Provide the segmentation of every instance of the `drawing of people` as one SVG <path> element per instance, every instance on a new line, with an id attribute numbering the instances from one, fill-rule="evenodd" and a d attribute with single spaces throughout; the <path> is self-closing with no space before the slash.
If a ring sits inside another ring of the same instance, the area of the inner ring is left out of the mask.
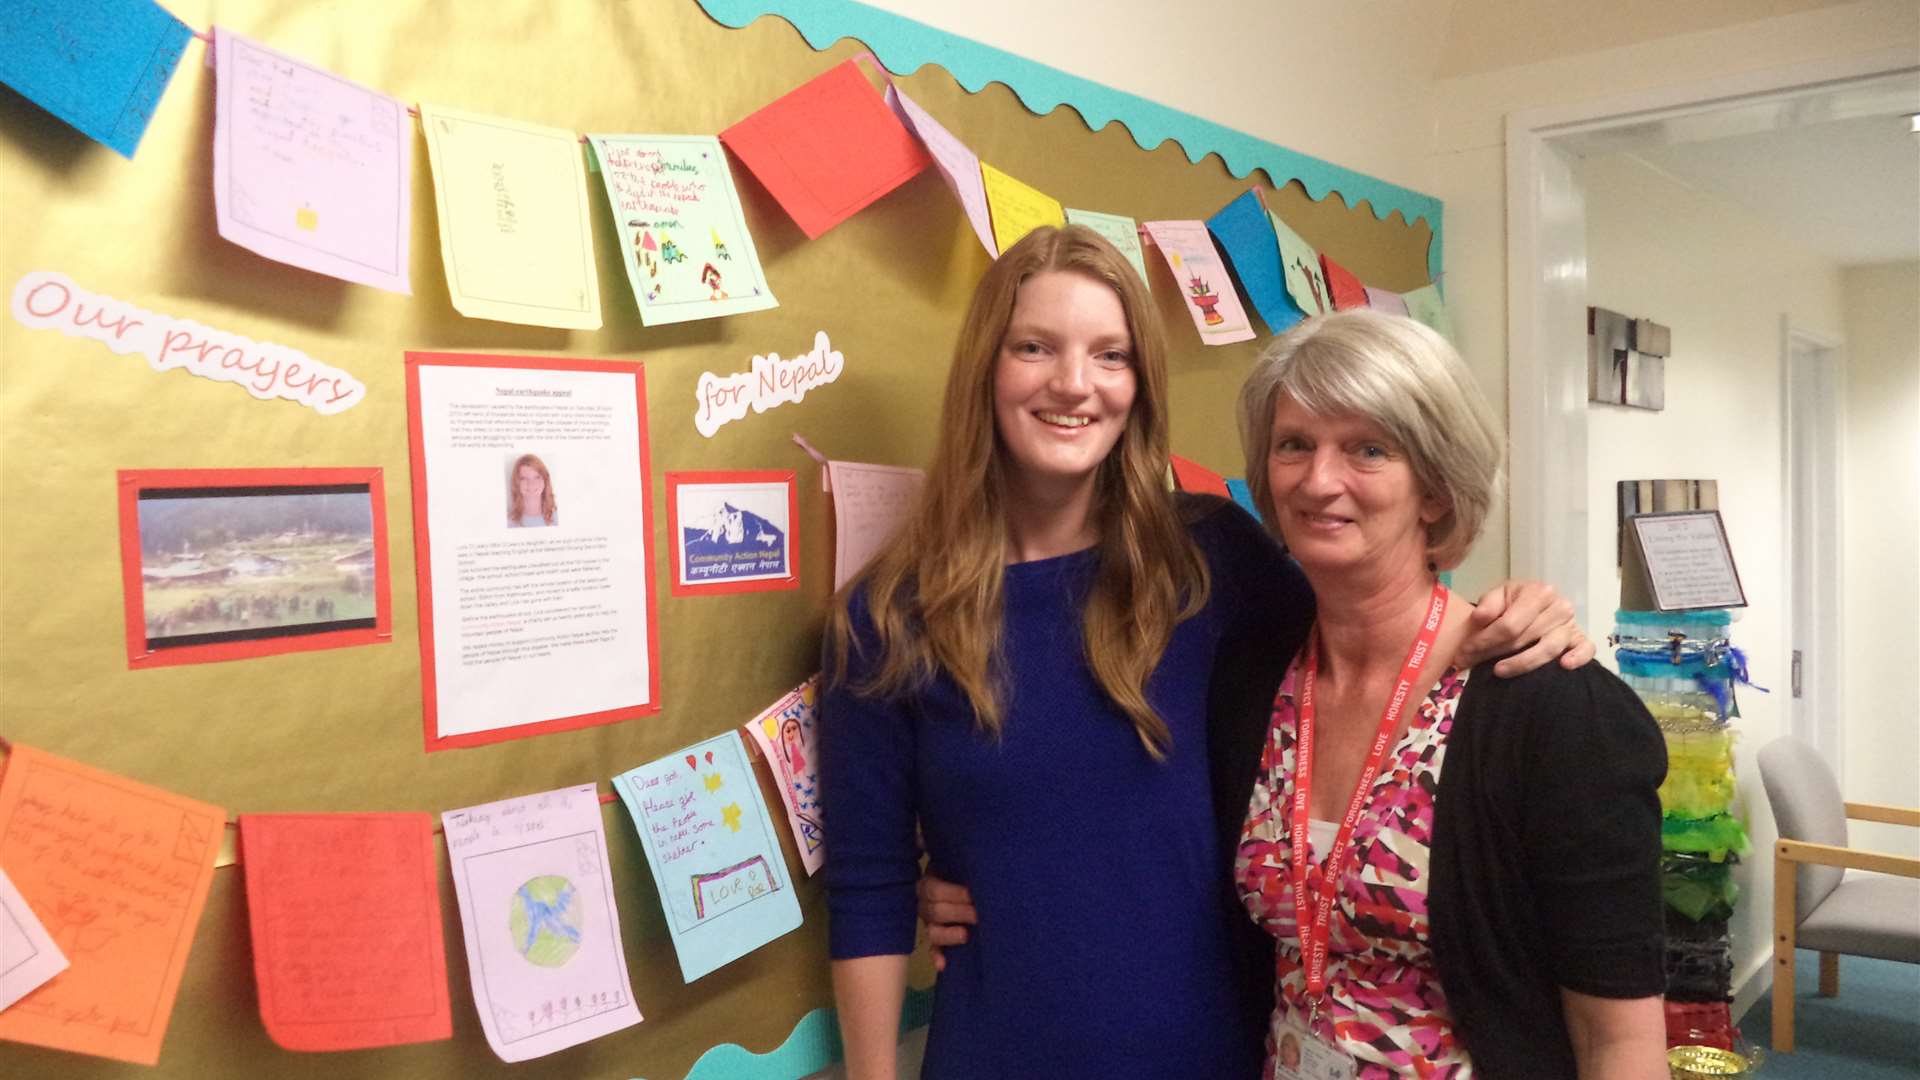
<path id="1" fill-rule="evenodd" d="M 715 301 L 726 299 L 728 294 L 721 287 L 721 274 L 712 263 L 705 263 L 700 274 L 700 282 L 710 288 L 710 299 Z"/>
<path id="2" fill-rule="evenodd" d="M 517 458 L 509 474 L 507 516 L 509 527 L 543 527 L 557 524 L 557 509 L 549 470 L 539 456 L 529 453 Z"/>

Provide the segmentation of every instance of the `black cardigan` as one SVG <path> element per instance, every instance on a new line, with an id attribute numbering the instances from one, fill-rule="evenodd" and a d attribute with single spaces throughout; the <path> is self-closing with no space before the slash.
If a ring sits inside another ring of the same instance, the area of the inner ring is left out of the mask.
<path id="1" fill-rule="evenodd" d="M 1458 706 L 1436 797 L 1429 903 L 1434 958 L 1459 1032 L 1480 1076 L 1575 1077 L 1575 1063 L 1558 993 L 1560 987 L 1596 996 L 1626 998 L 1658 995 L 1664 988 L 1658 788 L 1666 769 L 1665 741 L 1637 696 L 1606 669 L 1592 663 L 1572 673 L 1552 664 L 1513 679 L 1496 678 L 1487 663 L 1474 670 Z M 1229 880 L 1270 719 L 1270 704 L 1299 641 L 1278 640 L 1267 655 L 1223 654 L 1212 691 L 1211 746 L 1217 820 Z M 1237 921 L 1236 971 L 1249 1022 L 1263 1032 L 1273 1004 L 1274 940 L 1243 914 Z M 1229 884 L 1227 901 L 1238 907 L 1237 887 Z"/>

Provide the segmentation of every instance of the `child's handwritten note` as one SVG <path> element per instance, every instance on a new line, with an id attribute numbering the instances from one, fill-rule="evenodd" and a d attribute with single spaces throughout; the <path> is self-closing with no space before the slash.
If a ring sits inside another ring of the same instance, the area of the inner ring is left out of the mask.
<path id="1" fill-rule="evenodd" d="M 226 821 L 223 810 L 16 743 L 0 783 L 0 861 L 72 966 L 0 1015 L 0 1038 L 143 1064 L 156 1064 L 197 923 L 204 907 Z"/>
<path id="2" fill-rule="evenodd" d="M 5 1009 L 67 968 L 69 963 L 44 926 L 4 871 L 0 869 L 0 1011 Z"/>
<path id="3" fill-rule="evenodd" d="M 443 263 L 453 305 L 463 316 L 568 329 L 598 329 L 602 323 L 591 239 L 592 233 L 582 151 L 574 132 L 423 104 L 419 106 L 434 180 Z"/>
<path id="4" fill-rule="evenodd" d="M 713 136 L 638 135 L 594 135 L 590 138 L 622 245 L 623 261 L 644 324 L 650 326 L 764 310 L 777 305 L 760 263 L 719 141 Z"/>
<path id="5" fill-rule="evenodd" d="M 192 31 L 153 0 L 90 0 L 86 3 L 28 1 L 6 4 L 0 24 L 0 80 L 86 135 L 131 158 L 176 67 Z"/>
<path id="6" fill-rule="evenodd" d="M 330 1051 L 450 1039 L 451 1017 L 432 820 L 427 814 L 241 814 L 239 823 L 260 1008 L 266 1032 L 282 1048 L 298 1051 Z"/>
<path id="7" fill-rule="evenodd" d="M 959 201 L 976 236 L 991 257 L 998 257 L 999 250 L 994 240 L 978 157 L 919 105 L 890 83 L 886 91 L 885 99 L 902 121 L 921 141 L 946 184 Z"/>
<path id="8" fill-rule="evenodd" d="M 1279 333 L 1300 320 L 1300 314 L 1288 300 L 1284 274 L 1272 224 L 1256 190 L 1249 189 L 1233 200 L 1206 222 L 1207 228 L 1229 260 L 1248 298 L 1271 332 Z"/>
<path id="9" fill-rule="evenodd" d="M 737 733 L 731 731 L 615 777 L 613 783 L 633 819 L 654 878 L 685 981 L 689 983 L 800 926 L 801 916 L 776 834 Z"/>
<path id="10" fill-rule="evenodd" d="M 835 527 L 835 592 L 877 555 L 907 521 L 925 477 L 920 469 L 849 462 L 828 461 L 823 479 L 833 496 Z"/>
<path id="11" fill-rule="evenodd" d="M 1226 266 L 1216 251 L 1202 221 L 1147 221 L 1143 227 L 1159 249 L 1188 306 L 1189 312 L 1204 344 L 1223 345 L 1252 339 L 1255 335 Z"/>
<path id="12" fill-rule="evenodd" d="M 1311 317 L 1333 310 L 1331 297 L 1321 266 L 1318 252 L 1287 225 L 1278 215 L 1269 209 L 1268 213 L 1279 249 L 1288 293 L 1303 315 Z"/>
<path id="13" fill-rule="evenodd" d="M 523 1062 L 641 1023 L 624 957 L 598 799 L 592 784 L 586 784 L 443 813 L 442 820 L 464 935 L 476 1007 L 490 1048 L 505 1062 Z"/>
<path id="14" fill-rule="evenodd" d="M 411 121 L 398 101 L 215 26 L 217 87 L 214 141 L 214 187 L 219 235 L 270 259 L 346 280 L 409 295 Z"/>
<path id="15" fill-rule="evenodd" d="M 818 678 L 817 674 L 784 696 L 746 725 L 746 730 L 760 748 L 777 781 L 787 813 L 788 823 L 809 876 L 817 872 L 824 860 L 824 842 L 815 735 Z"/>
<path id="16" fill-rule="evenodd" d="M 984 161 L 980 167 L 983 186 L 990 211 L 995 240 L 1000 252 L 1004 252 L 1036 228 L 1043 226 L 1063 226 L 1067 221 L 1061 204 L 1049 195 L 1005 173 Z"/>
<path id="17" fill-rule="evenodd" d="M 928 165 L 927 152 L 889 109 L 853 60 L 848 60 L 783 96 L 721 133 L 720 138 L 758 178 L 810 240 L 817 237 L 919 173 Z"/>
<path id="18" fill-rule="evenodd" d="M 1066 207 L 1064 213 L 1067 223 L 1083 225 L 1093 230 L 1114 245 L 1128 260 L 1139 275 L 1144 286 L 1147 279 L 1147 271 L 1137 223 L 1132 217 Z"/>
<path id="19" fill-rule="evenodd" d="M 1329 289 L 1332 307 L 1337 311 L 1369 307 L 1367 290 L 1358 277 L 1323 251 L 1321 257 L 1322 270 Z"/>

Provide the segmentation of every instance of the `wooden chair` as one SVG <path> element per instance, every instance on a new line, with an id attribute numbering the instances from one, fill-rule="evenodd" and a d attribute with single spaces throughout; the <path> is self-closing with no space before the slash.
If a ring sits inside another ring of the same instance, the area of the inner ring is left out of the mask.
<path id="1" fill-rule="evenodd" d="M 1843 801 L 1831 770 L 1811 745 L 1786 735 L 1761 748 L 1758 758 L 1762 780 L 1773 809 L 1780 838 L 1774 847 L 1774 975 L 1772 987 L 1772 1048 L 1778 1052 L 1792 1052 L 1796 946 L 1820 951 L 1820 994 L 1837 996 L 1840 953 L 1920 964 L 1920 859 L 1847 848 L 1847 819 L 1920 827 L 1920 810 Z"/>

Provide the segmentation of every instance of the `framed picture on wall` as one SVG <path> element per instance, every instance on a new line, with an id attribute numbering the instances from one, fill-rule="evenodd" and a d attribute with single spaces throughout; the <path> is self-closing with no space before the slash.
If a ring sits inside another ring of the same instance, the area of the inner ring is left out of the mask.
<path id="1" fill-rule="evenodd" d="M 670 592 L 675 596 L 793 589 L 799 586 L 794 528 L 798 517 L 796 475 L 791 471 L 721 472 L 669 472 L 665 474 L 670 531 L 676 549 Z"/>
<path id="2" fill-rule="evenodd" d="M 1644 319 L 1639 320 L 1604 308 L 1588 307 L 1589 366 L 1589 400 L 1596 403 L 1619 405 L 1658 411 L 1664 409 L 1664 369 L 1669 337 L 1665 328 Z M 1646 337 L 1654 351 L 1642 350 L 1638 337 Z M 1655 328 L 1660 331 L 1658 343 L 1652 340 Z"/>
<path id="3" fill-rule="evenodd" d="M 118 476 L 128 666 L 138 668 L 233 659 L 391 641 L 391 615 L 384 488 L 379 468 L 286 468 L 270 469 L 124 470 Z"/>

